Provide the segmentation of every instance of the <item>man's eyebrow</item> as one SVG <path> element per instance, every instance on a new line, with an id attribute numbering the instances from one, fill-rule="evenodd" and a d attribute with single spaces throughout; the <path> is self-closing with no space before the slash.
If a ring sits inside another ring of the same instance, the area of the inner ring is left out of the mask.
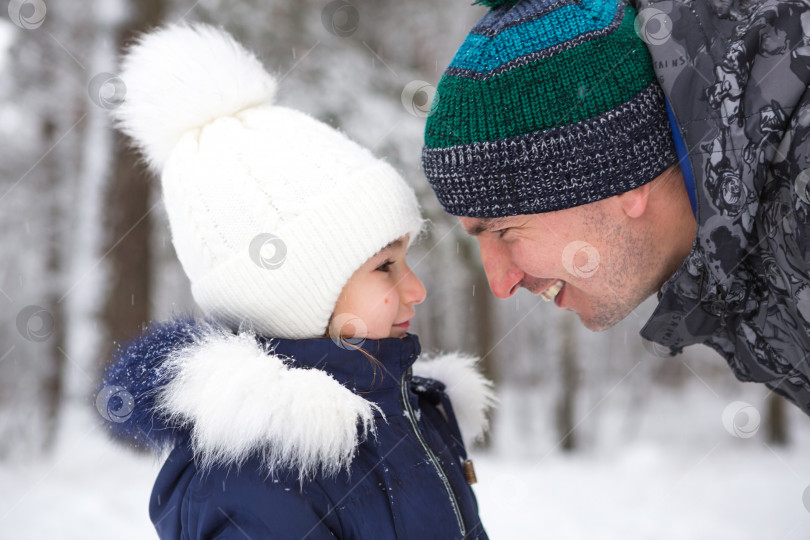
<path id="1" fill-rule="evenodd" d="M 475 237 L 484 232 L 501 228 L 506 223 L 508 218 L 504 217 L 498 217 L 496 218 L 480 218 L 471 228 L 464 228 L 468 234 Z"/>

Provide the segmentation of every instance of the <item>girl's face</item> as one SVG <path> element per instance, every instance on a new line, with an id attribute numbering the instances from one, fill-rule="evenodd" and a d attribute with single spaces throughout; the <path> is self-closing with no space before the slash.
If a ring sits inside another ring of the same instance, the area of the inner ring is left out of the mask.
<path id="1" fill-rule="evenodd" d="M 410 326 L 409 320 L 414 316 L 414 306 L 425 299 L 426 293 L 424 286 L 407 265 L 406 258 L 408 240 L 407 235 L 396 240 L 384 248 L 355 271 L 341 292 L 330 323 L 329 335 L 336 336 L 375 339 L 404 336 Z"/>

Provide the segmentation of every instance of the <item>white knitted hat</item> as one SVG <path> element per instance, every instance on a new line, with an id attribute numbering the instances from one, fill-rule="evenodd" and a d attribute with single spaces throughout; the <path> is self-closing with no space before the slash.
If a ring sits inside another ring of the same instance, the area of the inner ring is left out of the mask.
<path id="1" fill-rule="evenodd" d="M 408 233 L 411 243 L 423 226 L 414 192 L 391 166 L 332 128 L 303 113 L 273 104 L 277 83 L 254 56 L 223 31 L 207 25 L 173 25 L 144 35 L 125 55 L 120 76 L 126 87 L 126 100 L 113 112 L 121 129 L 134 139 L 152 168 L 161 174 L 164 199 L 177 255 L 191 283 L 193 296 L 202 310 L 234 328 L 246 322 L 262 335 L 286 338 L 307 338 L 324 335 L 339 294 L 353 272 L 385 245 Z"/>

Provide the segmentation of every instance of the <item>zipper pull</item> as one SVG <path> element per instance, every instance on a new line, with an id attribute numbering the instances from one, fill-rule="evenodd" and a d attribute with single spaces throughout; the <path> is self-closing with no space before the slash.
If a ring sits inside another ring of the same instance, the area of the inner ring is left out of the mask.
<path id="1" fill-rule="evenodd" d="M 466 481 L 468 485 L 472 485 L 477 483 L 477 480 L 472 460 L 468 459 L 463 464 L 463 470 Z"/>

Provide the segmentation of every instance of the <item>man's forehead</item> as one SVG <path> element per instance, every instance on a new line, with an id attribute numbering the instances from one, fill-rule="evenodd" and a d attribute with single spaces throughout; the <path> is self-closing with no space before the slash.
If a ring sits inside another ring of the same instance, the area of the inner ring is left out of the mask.
<path id="1" fill-rule="evenodd" d="M 487 218 L 459 217 L 460 222 L 467 233 L 472 236 L 477 236 L 484 232 L 495 230 L 507 226 L 515 216 L 504 216 L 506 217 Z"/>

